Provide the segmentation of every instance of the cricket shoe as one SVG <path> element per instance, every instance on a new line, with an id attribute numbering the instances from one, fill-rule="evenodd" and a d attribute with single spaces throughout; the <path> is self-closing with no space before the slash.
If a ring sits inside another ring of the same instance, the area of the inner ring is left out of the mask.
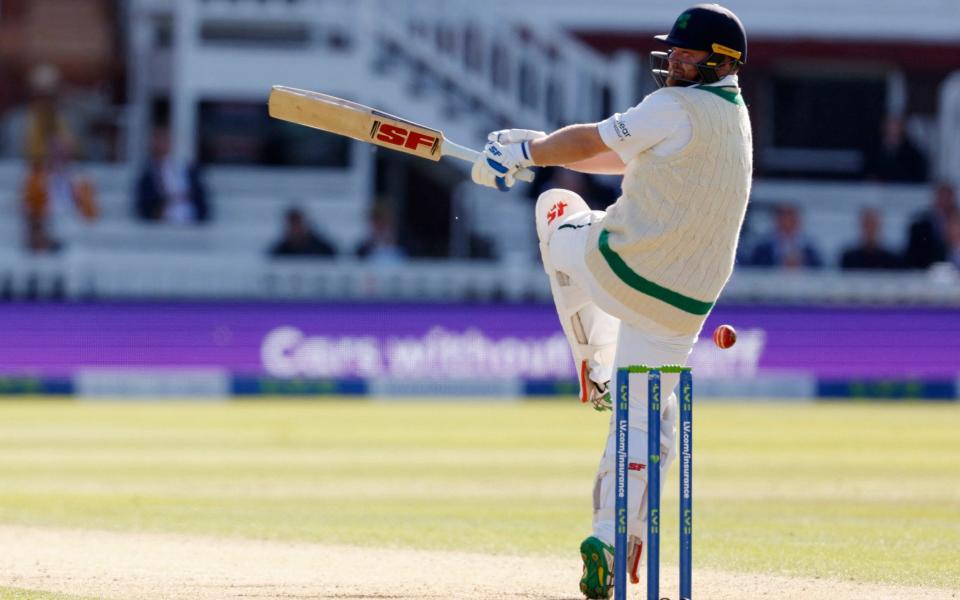
<path id="1" fill-rule="evenodd" d="M 610 597 L 613 589 L 613 571 L 614 547 L 606 544 L 597 537 L 590 536 L 581 543 L 580 550 L 583 563 L 583 574 L 580 581 L 580 589 L 587 599 L 606 599 Z"/>
<path id="2" fill-rule="evenodd" d="M 590 380 L 588 385 L 589 391 L 589 395 L 588 400 L 597 412 L 611 411 L 613 407 L 609 390 L 610 380 L 603 383 L 597 383 Z"/>
<path id="3" fill-rule="evenodd" d="M 596 411 L 600 412 L 613 410 L 610 392 L 610 380 L 600 383 L 593 380 L 590 376 L 590 367 L 588 361 L 584 360 L 580 364 L 579 374 L 580 392 L 580 399 L 583 404 L 590 403 Z"/>

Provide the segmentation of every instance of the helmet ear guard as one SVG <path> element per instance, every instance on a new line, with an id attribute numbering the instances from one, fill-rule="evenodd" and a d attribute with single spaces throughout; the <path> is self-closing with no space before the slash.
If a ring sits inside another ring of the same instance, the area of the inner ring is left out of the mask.
<path id="1" fill-rule="evenodd" d="M 736 73 L 742 63 L 735 60 L 731 60 L 729 56 L 713 53 L 696 65 L 700 76 L 700 83 L 710 84 L 715 83 L 721 79 L 718 69 L 725 64 L 730 64 L 731 67 L 727 74 Z"/>
<path id="2" fill-rule="evenodd" d="M 712 53 L 697 66 L 699 72 L 703 83 L 714 83 L 721 78 L 716 70 L 722 65 L 727 63 L 731 63 L 731 68 L 728 74 L 737 72 L 742 64 L 741 59 L 743 52 L 734 49 L 715 42 L 711 46 Z"/>

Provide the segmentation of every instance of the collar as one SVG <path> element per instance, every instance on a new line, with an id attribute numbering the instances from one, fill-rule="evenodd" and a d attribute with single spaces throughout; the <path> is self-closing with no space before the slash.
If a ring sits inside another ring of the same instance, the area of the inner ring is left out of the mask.
<path id="1" fill-rule="evenodd" d="M 745 105 L 740 93 L 737 76 L 735 74 L 727 76 L 713 84 L 699 84 L 691 87 L 694 89 L 699 89 L 716 95 L 734 104 Z"/>
<path id="2" fill-rule="evenodd" d="M 739 88 L 739 80 L 737 74 L 731 74 L 726 76 L 720 80 L 714 83 L 708 84 L 699 84 L 703 87 L 730 87 Z"/>

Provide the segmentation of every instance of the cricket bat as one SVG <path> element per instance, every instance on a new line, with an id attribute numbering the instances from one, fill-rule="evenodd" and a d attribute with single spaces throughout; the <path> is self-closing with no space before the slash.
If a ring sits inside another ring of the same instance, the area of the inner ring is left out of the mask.
<path id="1" fill-rule="evenodd" d="M 474 150 L 447 140 L 441 131 L 426 127 L 363 105 L 321 93 L 282 86 L 273 86 L 268 103 L 271 117 L 326 131 L 435 161 L 444 156 L 449 156 L 473 163 L 480 154 Z M 525 169 L 516 174 L 517 179 L 532 182 L 534 173 Z"/>

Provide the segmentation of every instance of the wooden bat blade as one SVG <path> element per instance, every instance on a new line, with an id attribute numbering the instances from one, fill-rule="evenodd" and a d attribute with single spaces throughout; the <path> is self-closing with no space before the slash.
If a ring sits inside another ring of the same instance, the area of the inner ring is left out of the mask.
<path id="1" fill-rule="evenodd" d="M 469 162 L 474 162 L 480 153 L 446 140 L 442 132 L 377 110 L 364 105 L 321 93 L 282 86 L 273 86 L 269 98 L 269 113 L 271 117 L 314 128 L 436 161 L 445 155 Z M 533 181 L 534 175 L 529 169 L 523 169 L 515 175 L 522 181 Z"/>
<path id="2" fill-rule="evenodd" d="M 387 114 L 357 103 L 320 93 L 281 86 L 274 86 L 269 97 L 269 113 L 272 117 L 326 131 L 436 161 L 441 158 L 444 140 L 442 132 Z"/>

